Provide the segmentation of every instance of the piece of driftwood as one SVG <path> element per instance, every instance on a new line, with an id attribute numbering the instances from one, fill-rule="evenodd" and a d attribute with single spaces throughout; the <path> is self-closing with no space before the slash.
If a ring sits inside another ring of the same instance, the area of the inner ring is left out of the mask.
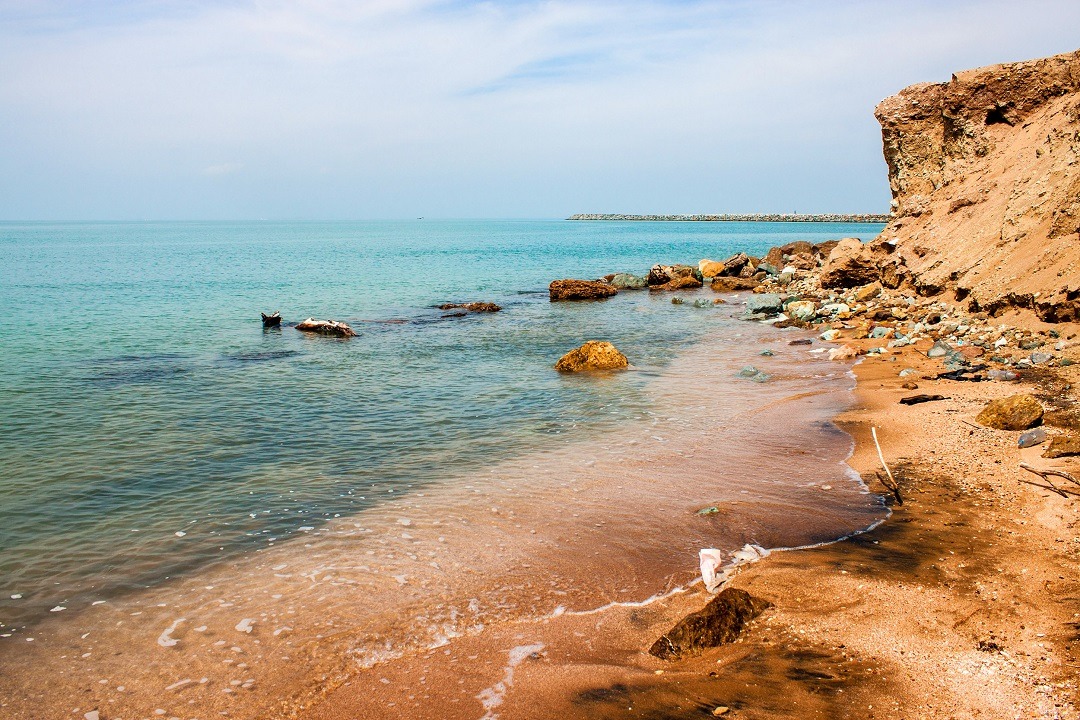
<path id="1" fill-rule="evenodd" d="M 347 324 L 342 322 L 330 320 L 319 320 L 312 318 L 308 318 L 295 325 L 296 329 L 303 332 L 316 333 L 330 336 L 343 338 L 356 336 L 358 334 Z"/>
<path id="2" fill-rule="evenodd" d="M 1045 486 L 1032 482 L 1021 479 L 1020 481 L 1050 490 L 1063 497 L 1068 498 L 1070 494 L 1076 495 L 1080 495 L 1075 491 L 1068 490 L 1061 488 L 1054 484 L 1050 477 L 1060 477 L 1080 486 L 1080 481 L 1070 474 L 1066 472 L 1052 469 L 1044 470 L 1037 469 L 1030 465 L 1022 462 L 1019 466 L 1025 470 L 1041 477 L 1049 486 Z"/>
<path id="3" fill-rule="evenodd" d="M 282 319 L 279 311 L 276 311 L 270 315 L 261 313 L 263 327 L 279 327 Z"/>
<path id="4" fill-rule="evenodd" d="M 935 394 L 919 394 L 902 398 L 899 402 L 900 404 L 909 405 L 913 405 L 927 402 L 938 401 L 948 399 L 946 396 Z"/>
<path id="5" fill-rule="evenodd" d="M 878 472 L 878 476 L 881 481 L 893 494 L 898 504 L 903 505 L 903 500 L 898 485 L 886 463 L 877 437 L 876 428 L 872 426 L 872 435 L 880 461 L 887 475 L 883 476 Z"/>

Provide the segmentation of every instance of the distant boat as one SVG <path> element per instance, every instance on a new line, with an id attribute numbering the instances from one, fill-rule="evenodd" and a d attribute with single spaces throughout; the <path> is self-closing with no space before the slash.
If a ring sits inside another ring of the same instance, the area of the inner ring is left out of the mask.
<path id="1" fill-rule="evenodd" d="M 269 315 L 261 312 L 262 322 L 264 327 L 279 327 L 282 319 L 279 311 L 275 311 L 273 314 Z"/>

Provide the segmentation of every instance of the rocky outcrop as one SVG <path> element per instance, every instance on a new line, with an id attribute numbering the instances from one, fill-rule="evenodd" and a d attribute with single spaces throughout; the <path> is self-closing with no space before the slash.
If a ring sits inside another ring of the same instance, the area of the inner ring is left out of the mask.
<path id="1" fill-rule="evenodd" d="M 707 649 L 734 641 L 750 621 L 773 605 L 769 602 L 755 597 L 743 590 L 726 587 L 701 610 L 686 616 L 667 633 L 658 639 L 649 650 L 650 654 L 662 659 L 671 660 L 686 656 L 699 654 Z"/>
<path id="2" fill-rule="evenodd" d="M 313 318 L 307 318 L 296 325 L 295 328 L 300 331 L 336 337 L 340 337 L 344 338 L 357 336 L 357 333 L 346 323 L 330 320 L 320 320 Z"/>
<path id="3" fill-rule="evenodd" d="M 603 341 L 587 341 L 582 346 L 567 353 L 554 365 L 555 369 L 561 372 L 574 372 L 590 370 L 603 370 L 624 369 L 628 367 L 627 358 L 609 342 Z"/>
<path id="4" fill-rule="evenodd" d="M 820 276 L 820 283 L 823 288 L 850 288 L 877 281 L 880 277 L 879 268 L 871 249 L 856 238 L 848 238 L 839 241 L 829 254 Z"/>
<path id="5" fill-rule="evenodd" d="M 881 102 L 874 112 L 882 127 L 885 159 L 888 165 L 894 215 L 880 238 L 895 241 L 899 265 L 908 269 L 914 288 L 924 295 L 938 295 L 968 304 L 968 310 L 996 315 L 1014 307 L 1029 310 L 1046 322 L 1080 321 L 1080 141 L 1080 55 L 1079 51 L 1044 59 L 999 65 L 957 73 L 948 82 L 914 85 Z"/>
<path id="6" fill-rule="evenodd" d="M 551 302 L 567 300 L 583 300 L 600 299 L 616 295 L 619 291 L 614 287 L 606 282 L 569 279 L 551 281 L 549 288 L 549 297 Z"/>
<path id="7" fill-rule="evenodd" d="M 698 268 L 686 265 L 666 265 L 656 264 L 650 270 L 646 278 L 649 287 L 665 285 L 678 278 L 685 277 L 692 277 L 701 282 L 702 278 L 701 272 Z"/>

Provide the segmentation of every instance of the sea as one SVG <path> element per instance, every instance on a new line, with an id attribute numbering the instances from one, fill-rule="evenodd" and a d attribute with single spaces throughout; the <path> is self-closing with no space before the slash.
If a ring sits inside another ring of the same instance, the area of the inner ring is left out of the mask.
<path id="1" fill-rule="evenodd" d="M 624 291 L 604 301 L 550 303 L 546 285 L 556 278 L 595 278 L 615 271 L 645 274 L 654 263 L 696 263 L 800 240 L 874 237 L 883 226 L 836 223 L 624 222 L 418 220 L 375 222 L 250 222 L 0 223 L 0 458 L 0 717 L 249 717 L 301 709 L 328 683 L 497 624 L 649 601 L 696 582 L 699 549 L 779 548 L 826 542 L 876 523 L 886 510 L 844 463 L 852 442 L 831 420 L 852 403 L 850 366 L 826 360 L 821 344 L 789 345 L 813 333 L 740 320 L 746 296 L 737 293 Z M 563 375 L 552 369 L 561 354 L 591 339 L 611 341 L 630 359 L 627 372 Z M 307 316 L 348 322 L 359 336 L 343 339 L 308 335 L 292 327 Z M 496 302 L 498 313 L 443 312 L 440 304 Z M 260 312 L 283 316 L 281 328 L 263 328 Z"/>

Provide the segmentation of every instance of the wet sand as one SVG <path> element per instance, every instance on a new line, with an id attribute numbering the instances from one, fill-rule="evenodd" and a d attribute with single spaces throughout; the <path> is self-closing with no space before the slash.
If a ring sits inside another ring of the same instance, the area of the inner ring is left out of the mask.
<path id="1" fill-rule="evenodd" d="M 1016 433 L 981 428 L 971 422 L 986 400 L 1024 390 L 1014 385 L 921 380 L 918 391 L 945 394 L 948 400 L 905 407 L 896 403 L 914 391 L 902 388 L 892 358 L 928 373 L 937 366 L 918 353 L 919 345 L 858 364 L 857 405 L 837 420 L 857 441 L 850 463 L 877 490 L 880 465 L 869 428 L 877 427 L 885 459 L 897 477 L 904 500 L 885 523 L 864 534 L 817 548 L 776 553 L 742 571 L 731 584 L 774 603 L 736 643 L 684 661 L 663 662 L 645 652 L 658 636 L 709 599 L 701 586 L 642 607 L 615 607 L 602 612 L 502 627 L 424 655 L 421 662 L 379 665 L 351 679 L 302 716 L 313 720 L 432 717 L 459 718 L 699 718 L 717 714 L 744 718 L 1076 718 L 1080 631 L 1080 537 L 1077 527 L 1076 501 L 1018 481 L 1036 479 L 1017 468 L 1020 461 L 1077 470 L 1075 460 L 1041 460 L 1039 448 L 1016 449 Z M 1070 384 L 1080 379 L 1073 367 L 1038 372 L 1035 390 L 1048 408 L 1071 405 Z"/>

